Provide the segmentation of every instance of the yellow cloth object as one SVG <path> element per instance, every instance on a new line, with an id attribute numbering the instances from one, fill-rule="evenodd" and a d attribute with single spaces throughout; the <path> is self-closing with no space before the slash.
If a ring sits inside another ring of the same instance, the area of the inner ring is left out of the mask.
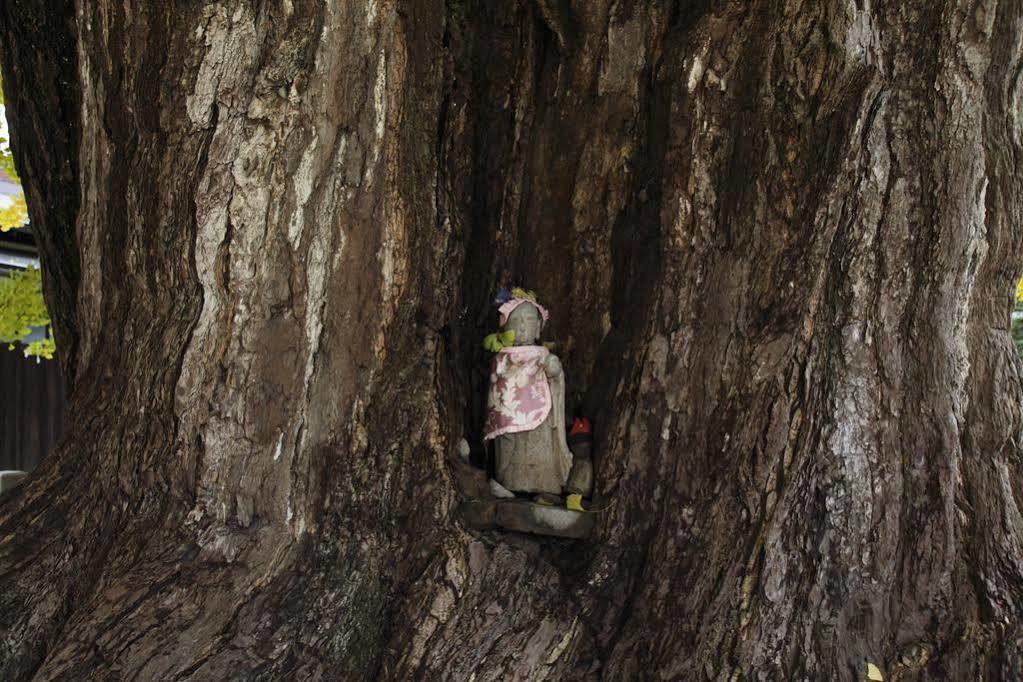
<path id="1" fill-rule="evenodd" d="M 511 291 L 512 298 L 520 298 L 536 302 L 536 295 L 534 291 L 525 289 L 520 287 L 513 287 Z"/>

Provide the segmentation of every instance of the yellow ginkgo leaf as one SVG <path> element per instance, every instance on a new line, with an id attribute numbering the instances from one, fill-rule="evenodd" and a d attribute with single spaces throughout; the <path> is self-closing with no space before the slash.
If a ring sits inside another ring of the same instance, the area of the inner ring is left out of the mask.
<path id="1" fill-rule="evenodd" d="M 566 505 L 567 509 L 577 511 L 585 511 L 581 504 L 582 496 L 579 494 L 570 494 L 567 496 Z"/>
<path id="2" fill-rule="evenodd" d="M 872 663 L 867 663 L 867 680 L 870 680 L 872 682 L 883 682 L 884 678 L 880 670 L 877 666 Z"/>

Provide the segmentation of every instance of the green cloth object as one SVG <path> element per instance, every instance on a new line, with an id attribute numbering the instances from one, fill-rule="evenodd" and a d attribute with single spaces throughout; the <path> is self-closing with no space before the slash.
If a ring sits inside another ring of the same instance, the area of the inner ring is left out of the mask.
<path id="1" fill-rule="evenodd" d="M 485 349 L 495 353 L 499 351 L 504 347 L 513 345 L 515 338 L 514 330 L 508 330 L 504 332 L 493 333 L 485 337 L 483 344 Z"/>

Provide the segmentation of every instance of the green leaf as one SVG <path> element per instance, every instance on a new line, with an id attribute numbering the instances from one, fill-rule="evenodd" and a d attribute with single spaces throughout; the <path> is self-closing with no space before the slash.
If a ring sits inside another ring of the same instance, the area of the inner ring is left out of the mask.
<path id="1" fill-rule="evenodd" d="M 6 149 L 2 148 L 7 142 L 4 138 L 0 137 L 0 168 L 5 172 L 7 176 L 15 182 L 20 182 L 20 178 L 16 170 L 12 153 L 9 148 Z"/>
<path id="2" fill-rule="evenodd" d="M 0 339 L 8 343 L 8 350 L 14 350 L 16 343 L 25 343 L 24 339 L 30 335 L 33 327 L 48 327 L 51 323 L 42 294 L 40 270 L 32 268 L 21 271 L 13 272 L 6 277 L 0 279 Z M 52 336 L 49 332 L 44 340 L 26 343 L 26 354 L 49 359 L 53 357 L 54 347 Z"/>

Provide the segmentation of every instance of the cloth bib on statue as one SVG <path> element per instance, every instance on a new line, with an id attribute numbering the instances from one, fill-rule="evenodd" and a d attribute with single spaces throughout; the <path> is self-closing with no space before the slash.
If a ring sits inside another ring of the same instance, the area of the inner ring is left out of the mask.
<path id="1" fill-rule="evenodd" d="M 551 391 L 544 369 L 544 363 L 550 353 L 544 346 L 510 346 L 500 350 L 493 357 L 487 406 L 488 410 L 483 439 L 488 440 L 503 434 L 533 430 L 543 422 L 551 410 Z"/>

